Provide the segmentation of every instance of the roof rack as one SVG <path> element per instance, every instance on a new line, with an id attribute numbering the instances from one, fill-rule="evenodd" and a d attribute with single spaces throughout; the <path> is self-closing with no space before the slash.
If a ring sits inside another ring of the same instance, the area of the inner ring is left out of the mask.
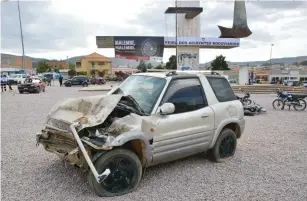
<path id="1" fill-rule="evenodd" d="M 177 74 L 177 72 L 175 71 L 171 71 L 167 73 L 166 76 L 178 75 Z"/>

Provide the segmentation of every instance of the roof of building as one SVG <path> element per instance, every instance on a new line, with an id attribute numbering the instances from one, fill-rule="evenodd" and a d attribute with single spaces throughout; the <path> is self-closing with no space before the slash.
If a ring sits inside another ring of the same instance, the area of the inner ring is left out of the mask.
<path id="1" fill-rule="evenodd" d="M 112 61 L 106 57 L 95 52 L 86 56 L 81 57 L 83 58 L 88 59 L 98 59 L 110 62 Z"/>

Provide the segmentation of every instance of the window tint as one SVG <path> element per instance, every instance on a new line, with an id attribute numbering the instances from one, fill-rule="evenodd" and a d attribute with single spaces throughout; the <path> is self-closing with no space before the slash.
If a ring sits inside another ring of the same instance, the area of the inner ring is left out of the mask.
<path id="1" fill-rule="evenodd" d="M 202 88 L 201 89 L 200 83 L 198 79 L 178 79 L 180 80 L 175 80 L 171 83 L 169 88 L 164 98 L 163 99 L 162 104 L 166 102 L 173 103 L 175 106 L 175 114 L 197 110 L 206 106 L 207 106 L 206 100 L 205 100 Z"/>
<path id="2" fill-rule="evenodd" d="M 218 101 L 221 102 L 225 102 L 230 101 L 237 100 L 237 99 L 231 87 L 231 86 L 228 81 L 224 78 L 211 77 L 207 77 L 208 80 L 216 96 Z"/>

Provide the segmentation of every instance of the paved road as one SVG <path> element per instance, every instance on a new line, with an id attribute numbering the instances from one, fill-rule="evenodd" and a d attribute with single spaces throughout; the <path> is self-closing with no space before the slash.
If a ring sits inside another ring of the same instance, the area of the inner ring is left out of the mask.
<path id="1" fill-rule="evenodd" d="M 111 198 L 98 198 L 91 191 L 86 180 L 86 174 L 79 171 L 73 167 L 66 167 L 55 155 L 45 152 L 41 146 L 35 148 L 35 133 L 39 131 L 46 116 L 52 106 L 57 102 L 66 98 L 100 94 L 104 92 L 78 92 L 79 87 L 68 88 L 56 86 L 47 87 L 46 93 L 34 94 L 21 94 L 10 92 L 2 92 L 1 144 L 2 164 L 2 192 L 1 199 L 6 200 L 90 200 L 165 200 L 236 200 L 252 201 L 257 200 L 276 200 L 307 201 L 307 124 L 306 120 L 307 112 L 283 111 L 272 111 L 271 102 L 274 96 L 270 95 L 252 95 L 253 99 L 267 107 L 269 113 L 263 116 L 247 117 L 246 131 L 238 143 L 238 148 L 234 159 L 226 163 L 217 164 L 210 161 L 202 154 L 148 169 L 137 191 L 121 197 Z"/>

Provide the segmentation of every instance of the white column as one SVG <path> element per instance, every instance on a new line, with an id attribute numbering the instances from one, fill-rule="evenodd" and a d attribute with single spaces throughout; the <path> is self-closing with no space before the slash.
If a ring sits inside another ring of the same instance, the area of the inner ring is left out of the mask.
<path id="1" fill-rule="evenodd" d="M 183 66 L 184 67 L 189 67 L 189 70 L 199 70 L 199 47 L 190 47 L 178 46 L 177 53 L 177 70 L 181 70 Z M 200 37 L 200 15 L 199 15 L 192 19 L 187 19 L 185 18 L 185 14 L 177 14 L 177 36 L 180 37 Z M 190 1 L 178 0 L 177 3 L 177 7 L 200 7 L 200 1 Z"/>

